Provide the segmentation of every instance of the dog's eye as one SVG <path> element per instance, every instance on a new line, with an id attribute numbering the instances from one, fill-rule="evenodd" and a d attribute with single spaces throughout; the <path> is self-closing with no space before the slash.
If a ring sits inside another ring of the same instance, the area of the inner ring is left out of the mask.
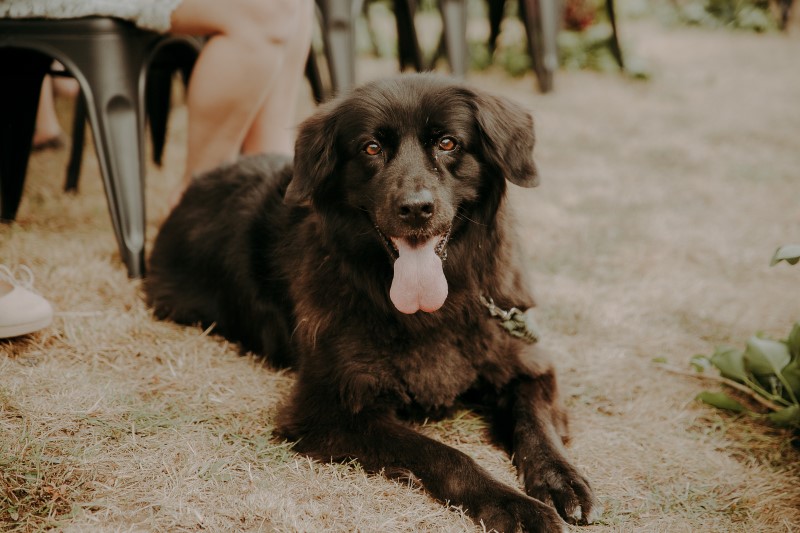
<path id="1" fill-rule="evenodd" d="M 438 144 L 438 148 L 443 151 L 447 151 L 448 152 L 454 150 L 456 147 L 456 143 L 454 139 L 450 137 L 444 137 L 439 140 Z"/>
<path id="2" fill-rule="evenodd" d="M 367 155 L 374 156 L 380 154 L 382 150 L 380 144 L 374 141 L 371 141 L 364 146 L 364 151 Z"/>

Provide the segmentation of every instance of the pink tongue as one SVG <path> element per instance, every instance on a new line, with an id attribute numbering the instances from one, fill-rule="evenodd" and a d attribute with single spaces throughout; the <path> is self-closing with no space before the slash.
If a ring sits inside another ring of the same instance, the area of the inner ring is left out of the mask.
<path id="1" fill-rule="evenodd" d="M 413 246 L 403 239 L 392 239 L 398 250 L 399 256 L 394 265 L 394 276 L 390 292 L 390 297 L 396 308 L 403 313 L 412 314 L 420 310 L 427 312 L 433 312 L 437 310 L 443 305 L 448 293 L 447 281 L 443 272 L 441 259 L 435 252 L 435 248 L 442 237 L 436 236 L 423 243 Z"/>

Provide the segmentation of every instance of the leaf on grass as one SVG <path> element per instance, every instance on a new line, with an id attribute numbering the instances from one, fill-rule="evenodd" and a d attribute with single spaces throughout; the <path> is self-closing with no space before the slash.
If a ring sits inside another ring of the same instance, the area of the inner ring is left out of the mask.
<path id="1" fill-rule="evenodd" d="M 704 372 L 712 366 L 712 362 L 706 355 L 699 354 L 692 357 L 690 361 L 691 366 L 698 372 Z"/>
<path id="2" fill-rule="evenodd" d="M 769 265 L 773 266 L 782 260 L 784 260 L 793 265 L 800 261 L 800 244 L 784 245 L 777 249 Z"/>
<path id="3" fill-rule="evenodd" d="M 792 361 L 782 369 L 782 375 L 785 381 L 794 393 L 796 397 L 800 398 L 800 357 L 794 357 Z"/>
<path id="4" fill-rule="evenodd" d="M 703 391 L 696 396 L 696 399 L 715 407 L 740 413 L 746 410 L 743 405 L 723 392 Z"/>
<path id="5" fill-rule="evenodd" d="M 790 361 L 790 356 L 788 348 L 786 344 L 782 342 L 769 339 L 764 339 L 754 336 L 748 340 L 746 349 L 744 353 L 744 357 L 746 368 L 753 373 L 759 376 L 767 376 L 771 374 L 778 375 L 781 371 Z"/>
<path id="6" fill-rule="evenodd" d="M 800 322 L 794 324 L 792 331 L 790 333 L 786 343 L 789 349 L 791 357 L 795 360 L 800 358 Z"/>
<path id="7" fill-rule="evenodd" d="M 744 353 L 740 350 L 733 348 L 717 348 L 711 359 L 711 363 L 719 369 L 722 376 L 740 382 L 745 382 L 747 377 L 744 361 Z"/>
<path id="8" fill-rule="evenodd" d="M 779 426 L 784 427 L 800 427 L 800 405 L 793 405 L 768 414 L 767 417 L 770 421 Z"/>

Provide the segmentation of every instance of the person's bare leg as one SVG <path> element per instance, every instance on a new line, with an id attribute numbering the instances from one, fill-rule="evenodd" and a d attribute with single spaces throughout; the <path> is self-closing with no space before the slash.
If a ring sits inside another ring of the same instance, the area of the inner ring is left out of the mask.
<path id="1" fill-rule="evenodd" d="M 290 155 L 294 154 L 294 144 L 296 120 L 296 108 L 303 81 L 305 67 L 311 43 L 314 17 L 314 0 L 297 0 L 299 7 L 297 14 L 299 18 L 293 24 L 297 31 L 287 45 L 285 59 L 267 95 L 265 100 L 245 138 L 241 152 L 247 154 L 270 152 Z"/>
<path id="2" fill-rule="evenodd" d="M 44 77 L 42 85 L 36 119 L 35 130 L 32 144 L 34 148 L 40 147 L 44 147 L 50 143 L 57 142 L 62 138 L 62 129 L 56 112 L 52 80 L 49 75 Z"/>
<path id="3" fill-rule="evenodd" d="M 74 98 L 78 96 L 80 89 L 77 80 L 71 77 L 61 76 L 53 76 L 52 79 L 53 88 L 55 95 L 68 97 L 70 98 Z M 63 72 L 65 69 L 62 64 L 57 61 L 53 61 L 52 70 Z"/>
<path id="4" fill-rule="evenodd" d="M 297 34 L 293 22 L 299 19 L 302 4 L 296 0 L 241 0 L 222 2 L 215 0 L 184 0 L 172 15 L 171 32 L 213 36 L 203 48 L 193 71 L 187 95 L 188 117 L 187 161 L 184 186 L 193 175 L 232 160 L 239 154 L 246 135 L 283 66 L 287 45 Z M 182 188 L 173 195 L 173 204 L 178 201 Z"/>

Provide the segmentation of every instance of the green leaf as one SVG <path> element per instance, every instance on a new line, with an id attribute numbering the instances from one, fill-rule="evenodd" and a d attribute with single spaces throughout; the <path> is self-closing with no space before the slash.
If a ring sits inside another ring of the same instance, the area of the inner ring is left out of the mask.
<path id="1" fill-rule="evenodd" d="M 795 357 L 792 361 L 783 368 L 781 372 L 785 382 L 792 390 L 796 398 L 800 397 L 800 357 Z"/>
<path id="2" fill-rule="evenodd" d="M 692 357 L 690 361 L 691 366 L 698 372 L 704 372 L 712 366 L 712 363 L 710 359 L 704 355 L 699 354 Z"/>
<path id="3" fill-rule="evenodd" d="M 744 353 L 740 350 L 733 348 L 717 348 L 711 359 L 711 363 L 719 369 L 722 376 L 736 381 L 743 382 L 747 381 L 747 374 L 744 362 Z"/>
<path id="4" fill-rule="evenodd" d="M 739 413 L 746 411 L 744 406 L 723 392 L 719 392 L 703 391 L 696 396 L 697 399 L 705 403 L 718 408 L 733 411 Z"/>
<path id="5" fill-rule="evenodd" d="M 746 349 L 744 353 L 745 368 L 758 376 L 779 375 L 781 371 L 790 361 L 790 356 L 788 348 L 786 344 L 782 342 L 769 339 L 764 339 L 754 336 L 748 340 Z"/>
<path id="6" fill-rule="evenodd" d="M 769 265 L 773 266 L 782 260 L 784 260 L 793 265 L 800 261 L 800 244 L 795 244 L 791 245 L 786 245 L 777 249 Z"/>
<path id="7" fill-rule="evenodd" d="M 793 405 L 768 414 L 767 417 L 770 421 L 779 426 L 784 427 L 800 427 L 800 405 Z"/>
<path id="8" fill-rule="evenodd" d="M 791 357 L 794 359 L 800 358 L 800 322 L 794 324 L 792 331 L 790 333 L 786 343 L 789 349 Z"/>

